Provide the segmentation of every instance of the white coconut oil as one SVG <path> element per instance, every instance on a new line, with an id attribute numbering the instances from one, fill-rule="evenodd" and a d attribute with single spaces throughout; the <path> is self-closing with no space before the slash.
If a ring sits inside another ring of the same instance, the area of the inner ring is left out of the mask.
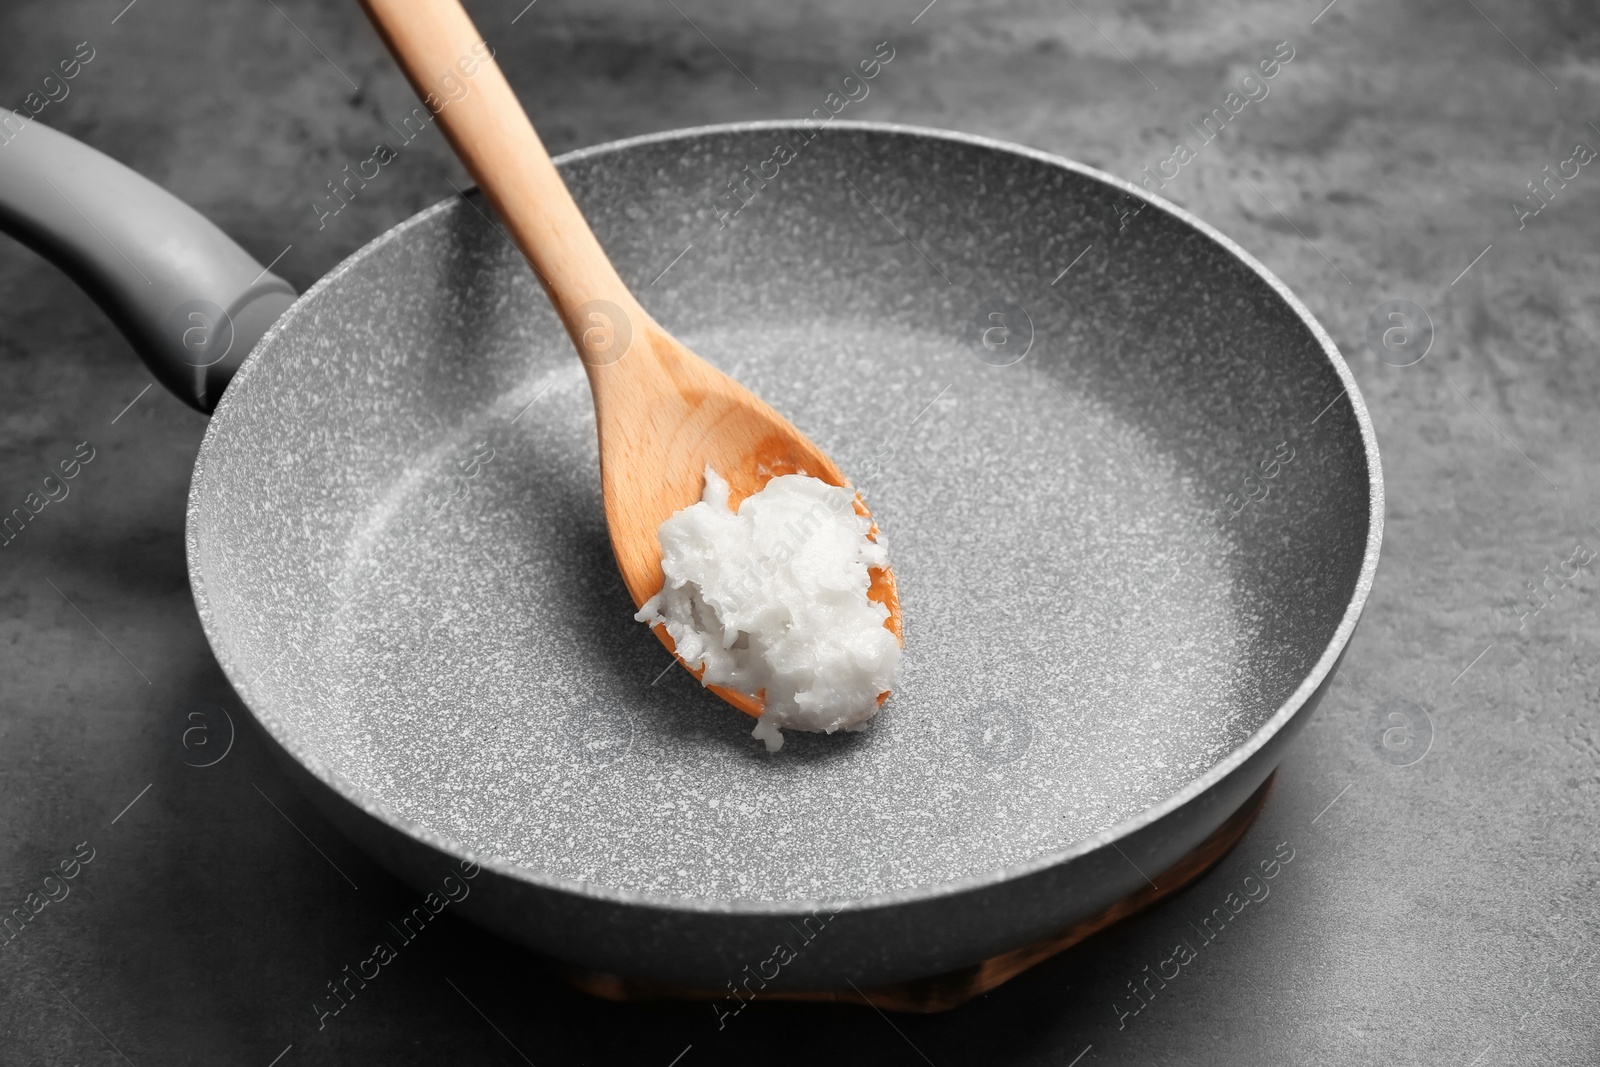
<path id="1" fill-rule="evenodd" d="M 884 626 L 888 608 L 869 598 L 870 569 L 889 567 L 885 540 L 871 535 L 872 520 L 854 510 L 855 492 L 805 475 L 778 476 L 731 510 L 728 483 L 708 466 L 702 499 L 667 518 L 659 529 L 665 585 L 635 614 L 638 621 L 665 626 L 681 659 L 693 669 L 704 668 L 701 684 L 723 686 L 762 700 L 764 710 L 753 732 L 773 752 L 783 745 L 782 728 L 829 732 L 858 729 L 877 712 L 879 700 L 898 680 L 902 650 L 895 635 Z"/>

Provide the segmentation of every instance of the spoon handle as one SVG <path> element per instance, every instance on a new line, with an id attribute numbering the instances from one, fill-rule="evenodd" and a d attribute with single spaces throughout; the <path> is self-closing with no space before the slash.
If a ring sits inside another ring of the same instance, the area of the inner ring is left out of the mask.
<path id="1" fill-rule="evenodd" d="M 603 364 L 610 331 L 635 330 L 649 318 L 623 283 L 579 209 L 487 45 L 458 0 L 361 0 L 362 6 L 420 98 L 534 270 L 589 368 Z M 608 310 L 595 317 L 594 301 L 611 301 L 633 324 L 606 322 Z"/>

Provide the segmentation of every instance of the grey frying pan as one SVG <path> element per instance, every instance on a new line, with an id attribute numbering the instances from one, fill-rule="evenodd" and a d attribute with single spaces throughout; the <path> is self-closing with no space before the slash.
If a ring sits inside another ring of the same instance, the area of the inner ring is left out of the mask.
<path id="1" fill-rule="evenodd" d="M 190 212 L 104 157 L 39 126 L 0 151 L 0 220 L 84 281 L 170 386 L 213 416 L 192 478 L 187 541 L 194 598 L 217 659 L 286 764 L 337 826 L 421 892 L 465 858 L 484 868 L 461 912 L 502 935 L 588 971 L 720 990 L 785 941 L 801 945 L 767 983 L 773 991 L 860 988 L 949 971 L 1057 932 L 1125 897 L 1205 840 L 1267 778 L 1326 687 L 1371 586 L 1382 533 L 1382 487 L 1373 432 L 1354 379 L 1326 334 L 1280 282 L 1237 246 L 1181 210 L 1086 166 L 982 138 L 886 125 L 835 122 L 820 135 L 766 122 L 680 131 L 576 151 L 557 162 L 621 273 L 666 328 L 761 394 L 834 456 L 865 494 L 891 542 L 906 616 L 906 679 L 876 721 L 856 735 L 794 735 L 775 757 L 749 737 L 751 722 L 702 690 L 637 622 L 609 554 L 599 495 L 592 407 L 578 361 L 527 267 L 472 194 L 442 202 L 382 235 L 298 298 Z"/>

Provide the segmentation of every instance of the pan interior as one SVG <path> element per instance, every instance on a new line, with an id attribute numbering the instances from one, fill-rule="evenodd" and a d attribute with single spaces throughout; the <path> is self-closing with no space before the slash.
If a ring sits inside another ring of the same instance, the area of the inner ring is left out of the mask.
<path id="1" fill-rule="evenodd" d="M 809 141 L 785 129 L 716 131 L 646 142 L 566 162 L 563 173 L 625 277 L 665 327 L 773 403 L 836 458 L 862 489 L 888 537 L 905 608 L 905 681 L 862 733 L 793 735 L 775 757 L 748 736 L 753 722 L 702 691 L 639 623 L 614 568 L 600 505 L 593 410 L 579 365 L 525 263 L 471 201 L 441 205 L 363 251 L 302 302 L 231 386 L 197 470 L 191 550 L 218 654 L 264 724 L 297 755 L 387 809 L 471 848 L 555 877 L 670 897 L 766 901 L 864 897 L 981 874 L 1070 845 L 1169 797 L 1245 742 L 1298 686 L 1335 631 L 1357 581 L 1368 529 L 1368 470 L 1354 414 L 1341 402 L 1311 421 L 1344 388 L 1307 325 L 1255 270 L 1185 222 L 1085 173 L 989 146 L 901 132 L 839 128 Z M 761 171 L 779 143 L 794 153 L 776 177 L 722 200 L 728 179 Z"/>

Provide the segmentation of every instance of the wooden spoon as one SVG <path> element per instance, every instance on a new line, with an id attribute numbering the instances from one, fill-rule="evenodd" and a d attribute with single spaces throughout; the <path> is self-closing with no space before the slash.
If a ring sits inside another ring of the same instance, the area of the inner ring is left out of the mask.
<path id="1" fill-rule="evenodd" d="M 827 455 L 766 403 L 673 338 L 646 312 L 620 278 L 574 201 L 480 34 L 457 0 L 360 0 L 374 25 L 454 149 L 533 268 L 583 359 L 597 414 L 602 490 L 612 546 L 627 589 L 638 608 L 664 585 L 658 529 L 667 517 L 700 499 L 708 464 L 728 481 L 732 507 L 780 474 L 802 473 L 839 487 L 850 484 Z M 903 641 L 899 603 L 891 570 L 874 568 L 870 596 L 890 612 L 884 625 Z M 710 689 L 747 714 L 761 715 L 761 700 L 715 685 Z M 664 625 L 655 634 L 676 654 Z M 868 514 L 858 495 L 857 511 Z"/>

